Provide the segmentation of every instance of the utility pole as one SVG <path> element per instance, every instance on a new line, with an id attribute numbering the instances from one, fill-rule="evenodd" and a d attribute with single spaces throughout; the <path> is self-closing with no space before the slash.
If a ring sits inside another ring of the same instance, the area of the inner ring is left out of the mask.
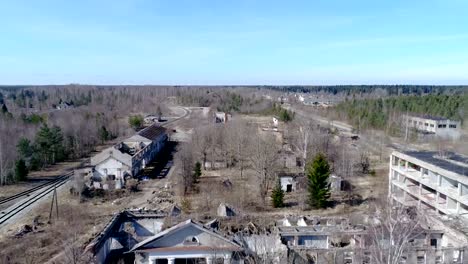
<path id="1" fill-rule="evenodd" d="M 409 121 L 408 110 L 404 119 L 406 124 L 405 133 L 405 142 L 407 142 L 408 136 L 408 125 Z"/>
<path id="2" fill-rule="evenodd" d="M 52 197 L 50 210 L 49 214 L 49 218 L 48 223 L 51 223 L 54 206 L 54 202 L 55 203 L 56 211 L 56 219 L 60 218 L 59 217 L 58 202 L 58 197 L 57 193 L 56 186 L 54 186 L 53 196 Z"/>

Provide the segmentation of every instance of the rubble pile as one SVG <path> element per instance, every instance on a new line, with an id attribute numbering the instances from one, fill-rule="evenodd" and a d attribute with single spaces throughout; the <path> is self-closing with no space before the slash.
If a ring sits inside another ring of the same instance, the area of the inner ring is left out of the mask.
<path id="1" fill-rule="evenodd" d="M 157 190 L 153 191 L 151 199 L 148 199 L 147 202 L 149 208 L 157 208 L 161 210 L 167 210 L 173 207 L 174 203 L 175 203 L 174 199 L 174 195 L 172 191 L 164 189 L 159 189 L 161 190 Z"/>

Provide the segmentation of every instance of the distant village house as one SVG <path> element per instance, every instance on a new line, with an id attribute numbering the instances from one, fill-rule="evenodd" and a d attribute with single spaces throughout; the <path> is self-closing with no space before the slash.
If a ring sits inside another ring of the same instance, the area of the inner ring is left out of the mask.
<path id="1" fill-rule="evenodd" d="M 216 112 L 214 115 L 215 124 L 216 123 L 225 123 L 229 121 L 232 117 L 232 115 L 225 112 Z"/>

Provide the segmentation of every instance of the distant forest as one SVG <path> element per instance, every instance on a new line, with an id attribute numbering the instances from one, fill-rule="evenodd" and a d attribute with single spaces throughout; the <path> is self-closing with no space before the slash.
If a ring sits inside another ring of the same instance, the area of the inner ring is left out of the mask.
<path id="1" fill-rule="evenodd" d="M 462 121 L 467 118 L 468 110 L 468 94 L 444 95 L 446 94 L 434 94 L 422 96 L 398 96 L 375 99 L 356 99 L 346 100 L 337 105 L 336 110 L 339 113 L 352 123 L 356 127 L 364 128 L 368 127 L 373 128 L 384 128 L 394 122 L 398 122 L 397 118 L 406 113 L 421 114 L 444 117 Z"/>
<path id="2" fill-rule="evenodd" d="M 333 85 L 329 86 L 264 86 L 262 87 L 283 92 L 305 93 L 316 92 L 320 92 L 334 94 L 343 93 L 347 95 L 358 94 L 367 94 L 372 93 L 378 89 L 383 90 L 387 93 L 388 96 L 401 95 L 414 95 L 437 94 L 457 94 L 466 93 L 468 90 L 468 85 L 452 86 L 424 85 Z"/>

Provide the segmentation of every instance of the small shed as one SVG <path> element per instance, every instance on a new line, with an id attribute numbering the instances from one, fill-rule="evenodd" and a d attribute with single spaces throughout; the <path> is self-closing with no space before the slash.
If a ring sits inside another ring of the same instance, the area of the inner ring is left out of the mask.
<path id="1" fill-rule="evenodd" d="M 330 185 L 330 190 L 333 192 L 339 192 L 344 190 L 344 186 L 345 186 L 343 179 L 340 177 L 335 175 L 331 175 L 329 179 Z"/>
<path id="2" fill-rule="evenodd" d="M 281 185 L 281 189 L 286 192 L 292 192 L 296 190 L 296 177 L 295 175 L 287 174 L 281 174 L 283 175 L 279 175 L 280 185 Z"/>

